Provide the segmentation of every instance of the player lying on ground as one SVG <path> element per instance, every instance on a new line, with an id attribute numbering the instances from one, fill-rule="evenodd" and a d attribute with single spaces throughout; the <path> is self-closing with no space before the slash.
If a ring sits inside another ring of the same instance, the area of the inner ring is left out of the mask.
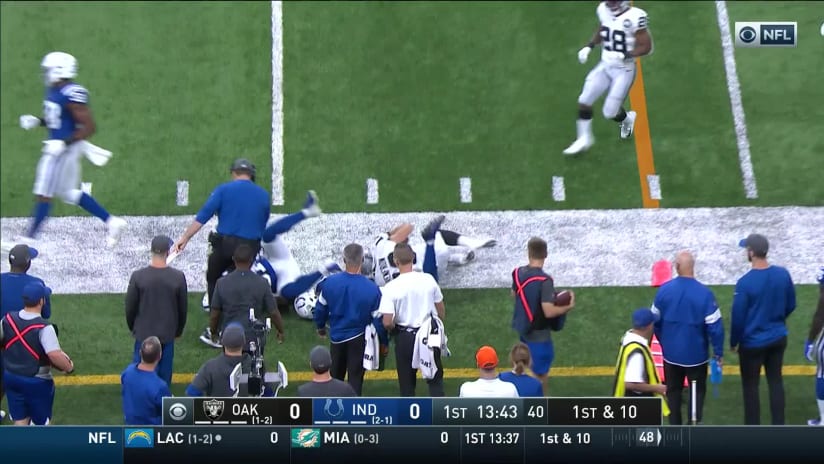
<path id="1" fill-rule="evenodd" d="M 273 293 L 291 303 L 302 294 L 306 292 L 314 292 L 313 287 L 325 276 L 334 272 L 340 272 L 341 268 L 337 263 L 330 261 L 311 273 L 302 274 L 299 266 L 282 236 L 302 221 L 306 219 L 320 216 L 322 212 L 319 206 L 318 197 L 314 191 L 309 191 L 303 210 L 269 222 L 263 234 L 261 251 L 251 269 L 269 280 Z M 219 348 L 220 344 L 212 341 L 211 331 L 207 328 L 200 337 L 201 341 L 211 346 Z M 203 301 L 204 310 L 209 310 L 208 294 L 204 294 Z M 311 311 L 308 315 L 297 312 L 302 318 L 312 319 Z"/>
<path id="2" fill-rule="evenodd" d="M 472 237 L 448 230 L 440 229 L 446 217 L 441 214 L 428 224 L 421 232 L 424 242 L 411 245 L 415 253 L 414 269 L 432 274 L 438 281 L 438 275 L 446 270 L 449 264 L 458 265 L 463 265 L 475 260 L 475 251 L 480 248 L 493 247 L 498 243 L 493 239 Z M 388 232 L 381 234 L 371 243 L 372 247 L 365 257 L 364 272 L 381 287 L 399 275 L 399 271 L 395 265 L 392 257 L 392 253 L 396 244 L 407 242 L 415 226 L 409 223 L 403 223 Z"/>

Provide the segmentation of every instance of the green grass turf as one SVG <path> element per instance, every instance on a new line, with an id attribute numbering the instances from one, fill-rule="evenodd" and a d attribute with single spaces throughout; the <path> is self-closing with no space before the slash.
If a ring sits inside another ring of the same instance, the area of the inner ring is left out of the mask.
<path id="1" fill-rule="evenodd" d="M 118 374 L 131 360 L 133 342 L 125 327 L 122 295 L 90 295 L 80 296 L 54 295 L 53 321 L 59 325 L 62 347 L 71 355 L 77 365 L 77 375 L 94 374 Z M 627 328 L 632 308 L 649 303 L 654 295 L 654 288 L 583 288 L 576 291 L 577 307 L 568 319 L 566 328 L 555 336 L 556 352 L 555 366 L 613 366 L 620 337 Z M 472 368 L 476 347 L 485 344 L 494 345 L 503 360 L 517 337 L 509 327 L 512 305 L 507 290 L 445 290 L 448 333 L 453 356 L 444 361 L 445 368 Z M 118 385 L 59 386 L 56 414 L 62 423 L 116 423 L 119 419 L 120 398 Z M 268 359 L 277 358 L 292 372 L 307 371 L 307 355 L 312 346 L 323 342 L 316 337 L 311 323 L 289 314 L 286 318 L 286 342 L 282 345 L 271 344 L 267 351 Z M 216 350 L 205 347 L 196 339 L 207 321 L 199 306 L 200 294 L 191 295 L 189 321 L 182 339 L 176 344 L 175 373 L 193 373 L 207 359 L 217 354 Z M 798 308 L 789 320 L 790 337 L 784 364 L 805 364 L 801 351 L 819 290 L 813 286 L 798 286 Z M 611 377 L 550 377 L 550 394 L 554 396 L 608 396 Z M 707 422 L 723 424 L 739 422 L 742 413 L 737 376 L 728 376 L 722 387 L 722 400 L 711 400 L 714 412 Z M 787 382 L 787 418 L 798 423 L 809 411 L 813 400 L 812 379 L 805 377 L 788 377 Z M 369 380 L 364 393 L 370 396 L 397 396 L 397 387 L 394 381 Z M 732 287 L 714 287 L 728 325 Z M 456 396 L 461 380 L 448 379 L 447 392 Z M 394 355 L 390 355 L 386 368 L 391 371 L 394 367 Z M 180 396 L 185 385 L 176 384 L 173 391 Z M 422 381 L 417 394 L 426 396 L 426 386 Z M 737 361 L 733 354 L 726 357 L 731 366 Z M 284 394 L 293 394 L 297 381 Z"/>
<path id="2" fill-rule="evenodd" d="M 306 189 L 315 188 L 325 200 L 326 211 L 395 211 L 477 209 L 618 208 L 641 206 L 634 143 L 617 140 L 615 124 L 602 119 L 598 102 L 594 127 L 599 144 L 587 155 L 570 160 L 559 153 L 574 137 L 575 101 L 585 76 L 598 60 L 597 50 L 584 67 L 574 57 L 595 26 L 594 4 L 583 2 L 489 2 L 477 3 L 374 2 L 284 3 L 285 210 L 298 207 Z M 31 206 L 30 193 L 42 132 L 24 132 L 16 125 L 19 114 L 40 111 L 42 92 L 38 64 L 44 53 L 57 48 L 72 51 L 80 61 L 80 82 L 89 88 L 100 131 L 93 140 L 116 154 L 104 169 L 85 164 L 84 180 L 93 182 L 93 192 L 107 208 L 118 214 L 191 214 L 226 175 L 226 166 L 236 156 L 248 156 L 258 164 L 260 185 L 270 188 L 271 47 L 268 2 L 153 3 L 149 2 L 2 2 L 0 88 L 5 100 L 0 112 L 3 216 L 28 215 Z M 712 2 L 638 2 L 650 15 L 656 53 L 643 60 L 654 152 L 664 194 L 663 206 L 708 206 L 750 204 L 743 195 L 714 8 Z M 815 4 L 806 1 L 777 7 L 765 2 L 730 3 L 731 19 L 785 16 L 800 19 L 800 47 L 776 50 L 736 50 L 761 198 L 755 204 L 824 204 L 824 187 L 817 179 L 821 143 L 814 130 L 821 117 L 821 89 L 811 80 L 823 63 L 813 33 Z M 380 205 L 364 206 L 365 178 L 377 177 L 381 188 Z M 174 206 L 175 180 L 190 181 L 190 207 Z M 567 202 L 550 202 L 552 175 L 566 178 Z M 473 178 L 473 204 L 459 203 L 458 177 Z M 85 25 L 82 35 L 60 25 L 66 21 Z M 78 209 L 59 204 L 55 214 L 78 214 Z"/>
<path id="3" fill-rule="evenodd" d="M 824 68 L 824 37 L 820 36 L 822 4 L 818 2 L 800 1 L 796 2 L 728 2 L 731 28 L 735 21 L 797 21 L 797 47 L 774 49 L 736 49 L 736 59 L 752 152 L 754 169 L 759 188 L 759 204 L 804 205 L 824 205 L 824 185 L 821 174 L 824 170 L 824 159 L 820 156 L 824 149 L 824 139 L 820 135 L 820 125 L 824 118 L 824 88 L 817 77 Z"/>
<path id="4" fill-rule="evenodd" d="M 57 49 L 72 52 L 80 62 L 78 82 L 88 87 L 98 130 L 92 141 L 115 152 L 111 161 L 103 169 L 84 163 L 84 181 L 93 182 L 93 194 L 114 214 L 158 215 L 191 213 L 199 207 L 217 183 L 228 180 L 228 169 L 232 160 L 240 155 L 253 159 L 261 172 L 259 183 L 269 190 L 271 166 L 271 58 L 270 6 L 269 2 L 126 2 L 2 2 L 0 17 L 0 87 L 4 102 L 0 109 L 2 190 L 0 197 L 3 217 L 28 215 L 32 204 L 30 194 L 41 142 L 46 136 L 41 128 L 28 133 L 18 127 L 18 115 L 28 113 L 39 114 L 42 107 L 42 81 L 39 65 L 44 54 Z M 191 203 L 188 207 L 175 206 L 176 180 L 189 180 Z M 83 214 L 78 208 L 58 205 L 54 214 Z"/>

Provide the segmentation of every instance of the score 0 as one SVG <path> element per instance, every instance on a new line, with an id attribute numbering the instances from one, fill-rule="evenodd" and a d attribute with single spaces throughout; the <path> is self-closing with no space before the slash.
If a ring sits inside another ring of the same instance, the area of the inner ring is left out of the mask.
<path id="1" fill-rule="evenodd" d="M 431 400 L 403 399 L 399 399 L 397 406 L 397 415 L 398 419 L 397 424 L 402 426 L 409 425 L 432 425 L 432 405 Z"/>

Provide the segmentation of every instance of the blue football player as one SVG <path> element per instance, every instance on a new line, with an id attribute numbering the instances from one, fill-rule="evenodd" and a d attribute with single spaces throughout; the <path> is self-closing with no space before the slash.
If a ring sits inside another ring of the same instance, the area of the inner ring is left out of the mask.
<path id="1" fill-rule="evenodd" d="M 84 141 L 95 133 L 96 127 L 89 104 L 89 95 L 86 88 L 74 82 L 78 69 L 78 62 L 72 55 L 62 52 L 51 52 L 45 56 L 41 63 L 46 87 L 43 109 L 43 117 L 24 115 L 20 117 L 20 126 L 27 131 L 42 125 L 48 130 L 48 138 L 43 143 L 42 154 L 36 170 L 36 177 L 33 190 L 36 200 L 31 223 L 26 235 L 18 240 L 27 243 L 33 242 L 43 222 L 49 214 L 52 198 L 56 196 L 68 204 L 77 205 L 106 223 L 108 230 L 107 245 L 114 246 L 127 223 L 121 218 L 112 216 L 90 195 L 80 190 L 82 156 L 89 150 L 89 144 Z"/>

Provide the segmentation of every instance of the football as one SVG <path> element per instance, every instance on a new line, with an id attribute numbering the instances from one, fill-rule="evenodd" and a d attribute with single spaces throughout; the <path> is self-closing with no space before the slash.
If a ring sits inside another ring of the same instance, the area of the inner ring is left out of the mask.
<path id="1" fill-rule="evenodd" d="M 554 306 L 565 306 L 570 304 L 571 300 L 571 293 L 567 290 L 563 290 L 555 293 L 555 297 Z"/>

